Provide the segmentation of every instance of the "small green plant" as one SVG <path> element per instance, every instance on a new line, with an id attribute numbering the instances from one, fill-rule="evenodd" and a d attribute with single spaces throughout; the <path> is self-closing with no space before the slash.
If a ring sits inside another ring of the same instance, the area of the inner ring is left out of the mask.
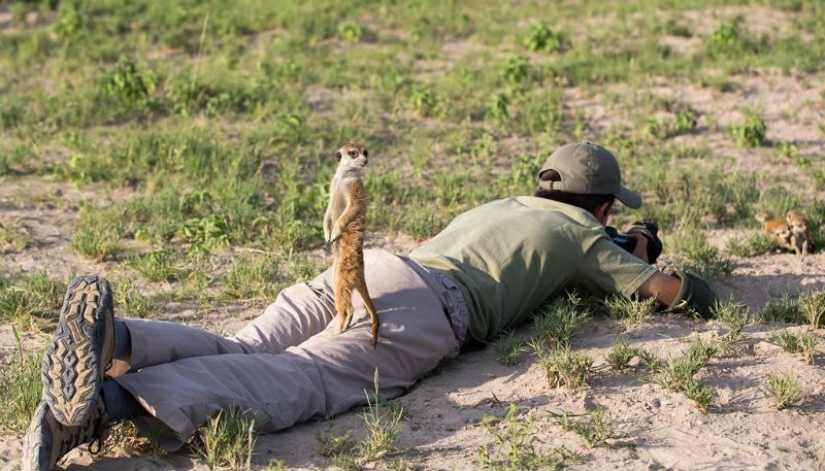
<path id="1" fill-rule="evenodd" d="M 124 279 L 118 281 L 113 287 L 113 293 L 118 312 L 125 317 L 136 318 L 141 318 L 150 317 L 152 313 L 156 311 L 158 307 L 158 303 L 152 298 L 141 293 L 135 283 L 133 279 Z"/>
<path id="2" fill-rule="evenodd" d="M 766 399 L 773 398 L 775 407 L 780 410 L 797 403 L 801 401 L 802 396 L 800 387 L 796 378 L 791 374 L 780 375 L 782 374 L 770 373 L 768 379 L 768 384 L 767 388 L 761 390 Z"/>
<path id="3" fill-rule="evenodd" d="M 799 155 L 800 150 L 798 145 L 794 142 L 786 141 L 781 141 L 777 149 L 778 154 L 782 157 L 794 161 Z"/>
<path id="4" fill-rule="evenodd" d="M 808 293 L 800 296 L 798 305 L 803 317 L 808 323 L 810 328 L 815 330 L 823 326 L 823 322 L 825 321 L 825 290 Z"/>
<path id="5" fill-rule="evenodd" d="M 362 467 L 368 463 L 375 463 L 379 464 L 386 458 L 396 451 L 395 441 L 400 431 L 400 423 L 405 414 L 405 410 L 399 401 L 387 401 L 381 398 L 379 391 L 379 373 L 377 367 L 374 374 L 374 400 L 370 400 L 367 394 L 367 409 L 361 414 L 368 431 L 357 444 L 356 448 L 357 463 Z"/>
<path id="6" fill-rule="evenodd" d="M 788 330 L 782 330 L 784 331 L 775 332 L 770 342 L 780 347 L 786 352 L 792 354 L 798 353 L 802 351 L 800 335 Z"/>
<path id="7" fill-rule="evenodd" d="M 215 214 L 209 216 L 198 218 L 190 218 L 183 223 L 179 230 L 184 241 L 191 243 L 196 246 L 200 246 L 208 250 L 209 249 L 228 246 L 230 242 L 229 235 L 229 226 L 225 217 Z"/>
<path id="8" fill-rule="evenodd" d="M 522 55 L 515 55 L 508 58 L 502 70 L 502 75 L 507 83 L 511 86 L 520 86 L 528 79 L 530 65 L 528 58 Z"/>
<path id="9" fill-rule="evenodd" d="M 57 310 L 61 304 L 66 287 L 65 283 L 54 281 L 49 278 L 45 271 L 38 271 L 30 274 L 13 277 L 0 275 L 0 318 L 9 320 L 20 326 L 38 324 L 38 320 L 54 318 Z"/>
<path id="10" fill-rule="evenodd" d="M 673 123 L 670 127 L 668 135 L 674 136 L 693 133 L 697 126 L 697 120 L 696 113 L 692 110 L 688 109 L 676 112 Z"/>
<path id="11" fill-rule="evenodd" d="M 606 409 L 600 405 L 584 414 L 585 418 L 577 420 L 569 418 L 572 417 L 566 412 L 557 417 L 557 423 L 566 431 L 573 431 L 584 438 L 588 448 L 592 448 L 611 439 L 623 438 L 624 436 L 618 432 L 612 420 L 606 413 Z"/>
<path id="12" fill-rule="evenodd" d="M 771 252 L 775 248 L 775 243 L 769 237 L 762 233 L 755 233 L 750 235 L 743 240 L 736 238 L 732 238 L 727 241 L 725 249 L 727 253 L 740 257 L 751 257 Z"/>
<path id="13" fill-rule="evenodd" d="M 708 39 L 706 45 L 708 52 L 715 55 L 726 55 L 734 53 L 740 49 L 741 38 L 741 34 L 738 21 L 725 21 L 720 24 L 718 28 L 714 31 Z"/>
<path id="14" fill-rule="evenodd" d="M 179 257 L 173 252 L 169 250 L 155 250 L 147 253 L 141 256 L 134 257 L 131 261 L 131 265 L 149 281 L 158 282 L 164 281 L 169 282 L 180 280 L 190 273 L 190 270 L 183 268 L 180 264 Z"/>
<path id="15" fill-rule="evenodd" d="M 149 105 L 149 97 L 155 86 L 153 73 L 141 74 L 132 60 L 125 56 L 121 56 L 114 69 L 107 73 L 101 81 L 100 86 L 102 93 L 130 106 L 138 109 L 147 108 Z"/>
<path id="16" fill-rule="evenodd" d="M 610 352 L 608 354 L 606 358 L 608 363 L 614 370 L 623 371 L 630 367 L 630 363 L 637 354 L 637 350 L 631 346 L 627 341 L 621 338 L 617 337 Z"/>
<path id="17" fill-rule="evenodd" d="M 502 364 L 506 366 L 515 366 L 520 360 L 520 356 L 525 350 L 525 343 L 523 340 L 516 338 L 514 332 L 508 331 L 509 332 L 504 332 L 497 337 L 493 343 L 493 346 L 497 356 L 497 360 Z"/>
<path id="18" fill-rule="evenodd" d="M 662 360 L 657 356 L 651 352 L 641 347 L 637 347 L 633 350 L 636 356 L 644 366 L 648 368 L 651 374 L 656 374 L 660 373 L 663 367 Z"/>
<path id="19" fill-rule="evenodd" d="M 645 120 L 642 126 L 642 132 L 644 136 L 653 139 L 660 139 L 667 136 L 667 124 L 660 118 L 652 117 Z"/>
<path id="20" fill-rule="evenodd" d="M 8 7 L 8 13 L 10 14 L 12 22 L 16 26 L 24 26 L 26 23 L 26 19 L 27 15 L 30 11 L 30 6 L 26 4 L 21 2 L 22 3 L 11 3 Z"/>
<path id="21" fill-rule="evenodd" d="M 710 244 L 707 239 L 699 228 L 685 229 L 673 241 L 673 251 L 681 255 L 674 263 L 675 267 L 694 273 L 704 278 L 713 280 L 723 275 L 728 275 L 733 271 L 733 266 L 730 260 L 721 256 L 718 249 Z"/>
<path id="22" fill-rule="evenodd" d="M 560 448 L 549 454 L 543 452 L 537 448 L 537 444 L 542 443 L 536 434 L 535 425 L 536 417 L 535 413 L 523 414 L 527 408 L 510 403 L 506 415 L 503 419 L 492 416 L 487 416 L 482 419 L 481 424 L 493 441 L 480 446 L 476 460 L 476 464 L 481 468 L 503 471 L 513 471 L 547 469 L 551 470 L 562 469 L 565 456 L 569 454 L 566 449 Z"/>
<path id="23" fill-rule="evenodd" d="M 52 29 L 56 36 L 65 42 L 80 34 L 84 30 L 87 20 L 85 12 L 81 11 L 79 7 L 72 2 L 64 2 L 60 4 L 58 19 L 52 25 Z"/>
<path id="24" fill-rule="evenodd" d="M 708 406 L 711 404 L 715 396 L 715 388 L 709 385 L 701 383 L 700 381 L 691 378 L 686 386 L 684 390 L 685 395 L 694 402 L 694 405 L 703 413 L 707 413 Z"/>
<path id="25" fill-rule="evenodd" d="M 350 42 L 355 43 L 359 42 L 363 35 L 363 30 L 359 25 L 349 21 L 345 21 L 338 25 L 338 33 L 341 37 Z"/>
<path id="26" fill-rule="evenodd" d="M 205 426 L 201 428 L 193 446 L 196 456 L 211 470 L 223 468 L 250 470 L 254 447 L 258 437 L 255 431 L 255 419 L 247 413 L 234 409 L 220 411 L 217 416 L 210 419 Z"/>
<path id="27" fill-rule="evenodd" d="M 348 430 L 341 432 L 333 432 L 331 423 L 329 428 L 325 430 L 315 430 L 315 437 L 317 444 L 317 451 L 322 456 L 330 459 L 330 465 L 340 467 L 346 469 L 350 469 L 354 467 L 354 459 L 352 455 L 352 451 L 354 444 L 352 437 L 352 431 Z"/>
<path id="28" fill-rule="evenodd" d="M 121 250 L 119 236 L 112 231 L 105 228 L 90 226 L 81 226 L 74 235 L 71 240 L 71 246 L 79 253 L 90 258 L 97 263 L 113 257 Z"/>
<path id="29" fill-rule="evenodd" d="M 504 125 L 509 120 L 510 116 L 508 108 L 510 104 L 510 99 L 504 94 L 498 93 L 493 96 L 487 111 L 487 117 L 500 125 Z"/>
<path id="30" fill-rule="evenodd" d="M 692 363 L 699 365 L 700 368 L 705 366 L 708 362 L 718 351 L 718 345 L 714 342 L 704 342 L 701 337 L 697 337 L 695 341 L 691 343 L 686 352 L 686 356 L 690 361 Z"/>
<path id="31" fill-rule="evenodd" d="M 763 118 L 759 114 L 749 111 L 745 113 L 744 122 L 732 125 L 729 130 L 734 137 L 736 146 L 746 148 L 754 148 L 762 146 L 765 141 L 767 126 Z"/>
<path id="32" fill-rule="evenodd" d="M 388 401 L 380 398 L 378 369 L 374 374 L 374 394 L 372 398 L 367 392 L 367 407 L 361 414 L 367 431 L 358 442 L 354 442 L 349 431 L 337 435 L 331 431 L 316 433 L 316 438 L 319 442 L 320 453 L 329 459 L 331 465 L 347 469 L 362 469 L 368 465 L 374 465 L 386 468 L 388 464 L 383 461 L 396 452 L 395 441 L 400 431 L 400 424 L 405 414 L 405 410 L 399 401 Z"/>
<path id="33" fill-rule="evenodd" d="M 527 33 L 521 41 L 523 47 L 530 51 L 537 52 L 555 52 L 562 48 L 564 41 L 562 34 L 553 31 L 543 22 L 539 22 L 531 25 Z"/>
<path id="34" fill-rule="evenodd" d="M 429 86 L 425 84 L 415 84 L 410 91 L 408 99 L 410 107 L 422 117 L 426 117 L 432 115 L 437 105 L 437 99 L 435 94 Z"/>
<path id="35" fill-rule="evenodd" d="M 803 321 L 803 315 L 801 311 L 798 298 L 792 297 L 790 293 L 784 292 L 781 298 L 772 300 L 766 304 L 762 310 L 758 312 L 756 317 L 758 322 L 765 323 L 781 323 L 798 324 Z"/>
<path id="36" fill-rule="evenodd" d="M 356 446 L 359 462 L 362 466 L 367 463 L 379 463 L 395 451 L 395 441 L 400 431 L 400 423 L 404 415 L 404 408 L 385 408 L 380 410 L 377 397 L 374 402 L 368 401 L 368 409 L 361 414 L 367 429 L 367 433 Z"/>
<path id="37" fill-rule="evenodd" d="M 726 353 L 730 348 L 739 338 L 743 329 L 747 325 L 750 316 L 748 307 L 741 303 L 736 303 L 732 296 L 725 302 L 721 302 L 717 301 L 713 308 L 714 317 L 722 322 L 727 326 L 729 330 L 722 338 L 722 343 L 721 348 Z"/>
<path id="38" fill-rule="evenodd" d="M 0 222 L 0 253 L 6 253 L 17 252 L 29 247 L 32 243 L 32 237 L 21 223 L 21 221 L 16 221 L 7 225 Z"/>
<path id="39" fill-rule="evenodd" d="M 8 356 L 7 361 L 0 369 L 0 430 L 7 432 L 24 433 L 41 399 L 42 387 L 40 376 L 42 354 L 38 352 L 30 352 L 23 349 L 17 328 L 12 328 L 17 345 L 17 352 Z"/>
<path id="40" fill-rule="evenodd" d="M 587 384 L 593 363 L 593 358 L 584 353 L 570 351 L 569 347 L 560 347 L 550 350 L 542 349 L 536 352 L 539 364 L 544 368 L 548 384 L 553 388 L 565 387 L 569 389 L 578 389 L 583 387 Z"/>
<path id="41" fill-rule="evenodd" d="M 656 381 L 670 391 L 683 391 L 695 381 L 694 377 L 708 362 L 713 355 L 717 353 L 718 347 L 713 343 L 706 343 L 698 336 L 695 341 L 690 345 L 683 355 L 674 359 L 670 359 L 667 366 L 662 368 Z"/>
<path id="42" fill-rule="evenodd" d="M 179 301 L 196 300 L 198 312 L 202 312 L 205 309 L 214 309 L 213 301 L 215 300 L 211 292 L 208 288 L 214 280 L 209 270 L 209 263 L 207 258 L 197 255 L 188 260 L 188 264 L 186 268 L 181 268 L 186 275 L 180 279 L 176 291 L 171 298 Z"/>
<path id="43" fill-rule="evenodd" d="M 230 267 L 223 280 L 225 282 L 224 295 L 229 298 L 234 299 L 267 298 L 273 299 L 277 292 L 278 285 L 276 282 L 282 278 L 279 268 L 279 260 L 269 256 L 262 257 L 243 257 L 233 258 Z"/>
<path id="44" fill-rule="evenodd" d="M 636 324 L 646 317 L 655 313 L 656 309 L 656 299 L 652 297 L 644 300 L 636 300 L 617 295 L 608 297 L 605 301 L 605 305 L 607 308 L 611 317 L 618 320 L 622 320 L 628 324 Z"/>
<path id="45" fill-rule="evenodd" d="M 537 309 L 533 314 L 534 324 L 538 339 L 550 346 L 559 346 L 564 347 L 569 346 L 571 340 L 578 332 L 581 326 L 589 316 L 590 309 L 579 295 L 570 292 L 567 297 L 559 297 Z"/>
<path id="46" fill-rule="evenodd" d="M 693 380 L 693 376 L 698 372 L 700 367 L 692 363 L 685 357 L 678 358 L 669 360 L 667 366 L 663 367 L 656 381 L 669 391 L 676 392 L 684 390 Z"/>
<path id="47" fill-rule="evenodd" d="M 735 18 L 730 20 L 722 22 L 719 26 L 705 41 L 705 50 L 711 58 L 723 61 L 730 61 L 748 54 L 759 53 L 766 45 L 766 40 L 764 36 L 761 40 L 756 38 L 746 30 L 741 27 L 742 22 L 741 18 Z"/>
<path id="48" fill-rule="evenodd" d="M 818 338 L 812 333 L 804 333 L 800 338 L 800 340 L 803 356 L 807 364 L 814 365 L 815 363 L 815 356 L 814 349 L 818 342 Z"/>

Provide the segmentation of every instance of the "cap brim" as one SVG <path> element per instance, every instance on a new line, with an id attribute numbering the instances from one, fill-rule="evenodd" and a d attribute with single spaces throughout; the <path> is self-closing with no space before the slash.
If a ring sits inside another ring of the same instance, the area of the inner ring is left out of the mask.
<path id="1" fill-rule="evenodd" d="M 619 192 L 616 196 L 622 203 L 628 207 L 634 209 L 639 209 L 642 205 L 642 199 L 640 195 L 636 193 L 631 191 L 622 185 Z"/>

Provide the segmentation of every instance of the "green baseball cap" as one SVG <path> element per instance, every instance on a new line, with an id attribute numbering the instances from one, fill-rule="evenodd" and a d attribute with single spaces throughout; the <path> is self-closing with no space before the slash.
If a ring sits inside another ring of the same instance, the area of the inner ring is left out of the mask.
<path id="1" fill-rule="evenodd" d="M 538 179 L 539 187 L 551 190 L 558 190 L 578 194 L 603 195 L 613 195 L 620 201 L 630 208 L 639 208 L 642 204 L 641 196 L 623 186 L 621 182 L 621 171 L 618 162 L 613 154 L 601 146 L 588 142 L 566 144 L 559 148 L 549 156 L 539 172 Z M 554 170 L 562 177 L 559 181 L 551 180 L 545 171 Z"/>

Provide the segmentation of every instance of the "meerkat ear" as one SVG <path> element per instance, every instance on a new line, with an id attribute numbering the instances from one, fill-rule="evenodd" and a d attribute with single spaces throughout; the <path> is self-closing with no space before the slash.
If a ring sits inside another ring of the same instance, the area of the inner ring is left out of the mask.
<path id="1" fill-rule="evenodd" d="M 341 152 L 340 151 L 336 151 L 335 156 L 337 161 L 340 161 L 342 156 Z"/>

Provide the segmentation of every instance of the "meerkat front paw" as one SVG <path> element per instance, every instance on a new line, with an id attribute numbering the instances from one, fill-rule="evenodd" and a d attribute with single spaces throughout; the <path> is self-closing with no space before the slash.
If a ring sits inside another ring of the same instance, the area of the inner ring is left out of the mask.
<path id="1" fill-rule="evenodd" d="M 331 233 L 327 243 L 331 245 L 339 239 L 343 233 L 343 229 L 339 228 L 335 228 Z"/>

